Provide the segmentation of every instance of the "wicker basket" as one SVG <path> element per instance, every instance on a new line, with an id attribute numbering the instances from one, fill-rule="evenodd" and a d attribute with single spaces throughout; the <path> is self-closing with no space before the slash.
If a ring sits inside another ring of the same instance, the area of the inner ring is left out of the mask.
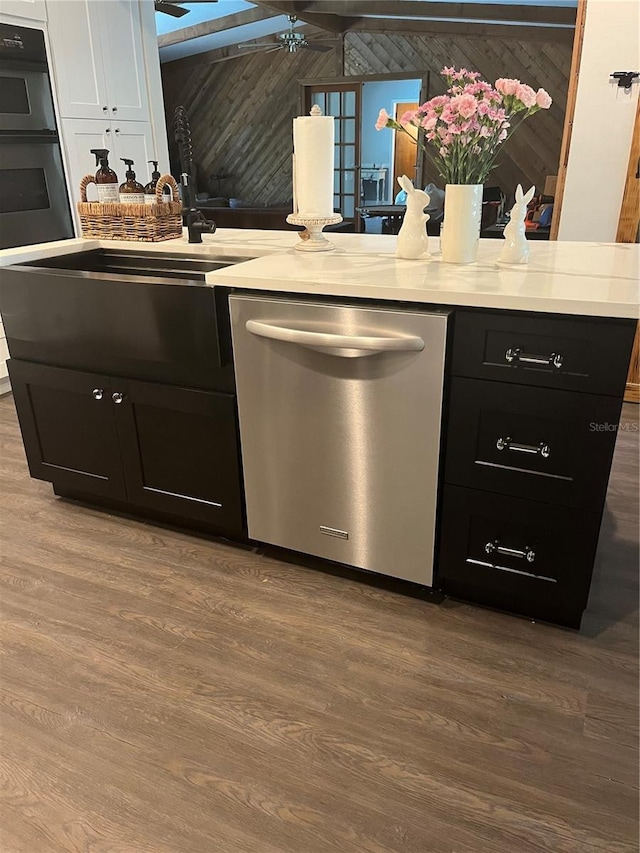
<path id="1" fill-rule="evenodd" d="M 87 202 L 86 187 L 96 181 L 93 175 L 86 175 L 80 183 L 81 201 L 77 203 L 83 237 L 118 240 L 154 242 L 178 238 L 182 236 L 182 206 L 179 200 L 177 184 L 171 175 L 163 175 L 156 183 L 156 204 L 132 204 Z M 172 202 L 162 202 L 162 193 L 165 186 L 169 186 L 172 191 Z"/>

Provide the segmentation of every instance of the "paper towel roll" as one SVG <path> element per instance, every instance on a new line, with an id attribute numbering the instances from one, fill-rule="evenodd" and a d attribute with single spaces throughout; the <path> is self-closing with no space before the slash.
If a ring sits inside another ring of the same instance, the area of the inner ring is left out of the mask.
<path id="1" fill-rule="evenodd" d="M 293 123 L 294 161 L 294 187 L 295 197 L 294 204 L 299 215 L 320 218 L 333 216 L 334 146 L 334 117 L 317 114 L 294 118 Z"/>

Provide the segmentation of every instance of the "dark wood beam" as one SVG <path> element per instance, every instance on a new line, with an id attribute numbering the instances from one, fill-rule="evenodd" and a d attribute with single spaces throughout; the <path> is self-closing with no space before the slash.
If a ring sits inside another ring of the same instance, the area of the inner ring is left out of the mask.
<path id="1" fill-rule="evenodd" d="M 431 0 L 378 0 L 368 3 L 357 0 L 313 0 L 304 4 L 306 15 L 318 12 L 347 17 L 359 17 L 374 14 L 383 18 L 396 19 L 401 17 L 438 19 L 449 18 L 456 18 L 464 20 L 503 21 L 527 23 L 575 25 L 576 8 L 559 6 L 536 6 L 512 4 L 450 2 L 431 2 Z"/>
<path id="2" fill-rule="evenodd" d="M 240 12 L 190 26 L 158 37 L 158 48 L 166 47 L 204 36 L 225 31 L 237 27 L 268 19 L 281 14 L 274 10 L 256 7 Z"/>
<path id="3" fill-rule="evenodd" d="M 162 64 L 162 68 L 178 68 L 183 69 L 218 63 L 224 61 L 250 55 L 250 52 L 244 52 L 239 50 L 237 45 L 231 45 L 192 55 L 167 62 Z M 256 53 L 261 52 L 256 49 Z"/>
<path id="4" fill-rule="evenodd" d="M 410 21 L 382 19 L 362 19 L 350 29 L 354 32 L 364 32 L 392 34 L 417 34 L 421 35 L 436 34 L 462 35 L 468 37 L 490 37 L 523 40 L 542 40 L 551 42 L 572 43 L 574 35 L 574 27 L 561 27 L 526 25 L 492 24 L 488 23 L 417 20 Z"/>
<path id="5" fill-rule="evenodd" d="M 317 9 L 312 12 L 308 10 L 313 4 L 304 0 L 253 0 L 260 6 L 275 10 L 280 14 L 293 15 L 308 23 L 330 32 L 340 34 L 351 28 L 360 18 L 356 15 L 355 17 L 338 14 L 325 14 L 323 10 L 323 3 L 319 4 Z"/>

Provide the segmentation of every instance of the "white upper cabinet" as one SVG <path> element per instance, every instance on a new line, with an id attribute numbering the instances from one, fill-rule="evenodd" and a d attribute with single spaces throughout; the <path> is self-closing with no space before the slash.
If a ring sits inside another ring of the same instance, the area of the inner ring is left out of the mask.
<path id="1" fill-rule="evenodd" d="M 47 21 L 45 0 L 3 0 L 0 3 L 0 15 L 5 16 L 11 16 L 28 20 L 37 21 Z"/>
<path id="2" fill-rule="evenodd" d="M 139 6 L 137 0 L 48 0 L 49 32 L 60 115 L 66 118 L 103 118 L 125 120 L 148 120 L 149 114 Z"/>
<path id="3" fill-rule="evenodd" d="M 111 0 L 106 4 L 100 3 L 101 20 L 100 32 L 108 100 L 111 117 L 120 120 L 148 120 L 149 114 L 139 6 L 137 0 Z"/>
<path id="4" fill-rule="evenodd" d="M 82 178 L 88 174 L 95 174 L 96 170 L 95 155 L 91 154 L 92 149 L 105 148 L 109 150 L 109 163 L 119 177 L 118 183 L 124 182 L 126 168 L 121 158 L 134 159 L 134 169 L 140 182 L 144 185 L 149 181 L 152 167 L 147 164 L 150 159 L 160 159 L 160 170 L 166 172 L 166 164 L 162 162 L 162 156 L 156 154 L 150 122 L 126 122 L 78 119 L 63 119 L 61 128 L 64 142 L 69 186 L 74 216 L 76 216 L 76 202 L 81 200 L 79 188 Z M 95 187 L 90 185 L 87 190 L 88 201 L 96 201 L 97 195 Z"/>

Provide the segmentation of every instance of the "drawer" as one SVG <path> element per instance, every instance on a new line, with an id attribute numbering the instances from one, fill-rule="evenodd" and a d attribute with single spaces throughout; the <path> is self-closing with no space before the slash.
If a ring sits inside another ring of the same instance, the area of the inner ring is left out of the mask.
<path id="1" fill-rule="evenodd" d="M 628 320 L 585 320 L 566 317 L 544 317 L 489 312 L 460 311 L 456 313 L 452 368 L 454 375 L 616 396 L 623 395 L 635 329 L 635 322 Z"/>
<path id="2" fill-rule="evenodd" d="M 440 586 L 448 594 L 532 617 L 573 627 L 579 627 L 581 616 L 587 601 L 600 524 L 600 515 L 447 485 L 443 497 L 438 568 Z"/>
<path id="3" fill-rule="evenodd" d="M 541 501 L 600 511 L 605 498 L 621 406 L 621 400 L 611 397 L 537 388 L 455 377 L 451 385 L 445 480 L 449 483 Z"/>

